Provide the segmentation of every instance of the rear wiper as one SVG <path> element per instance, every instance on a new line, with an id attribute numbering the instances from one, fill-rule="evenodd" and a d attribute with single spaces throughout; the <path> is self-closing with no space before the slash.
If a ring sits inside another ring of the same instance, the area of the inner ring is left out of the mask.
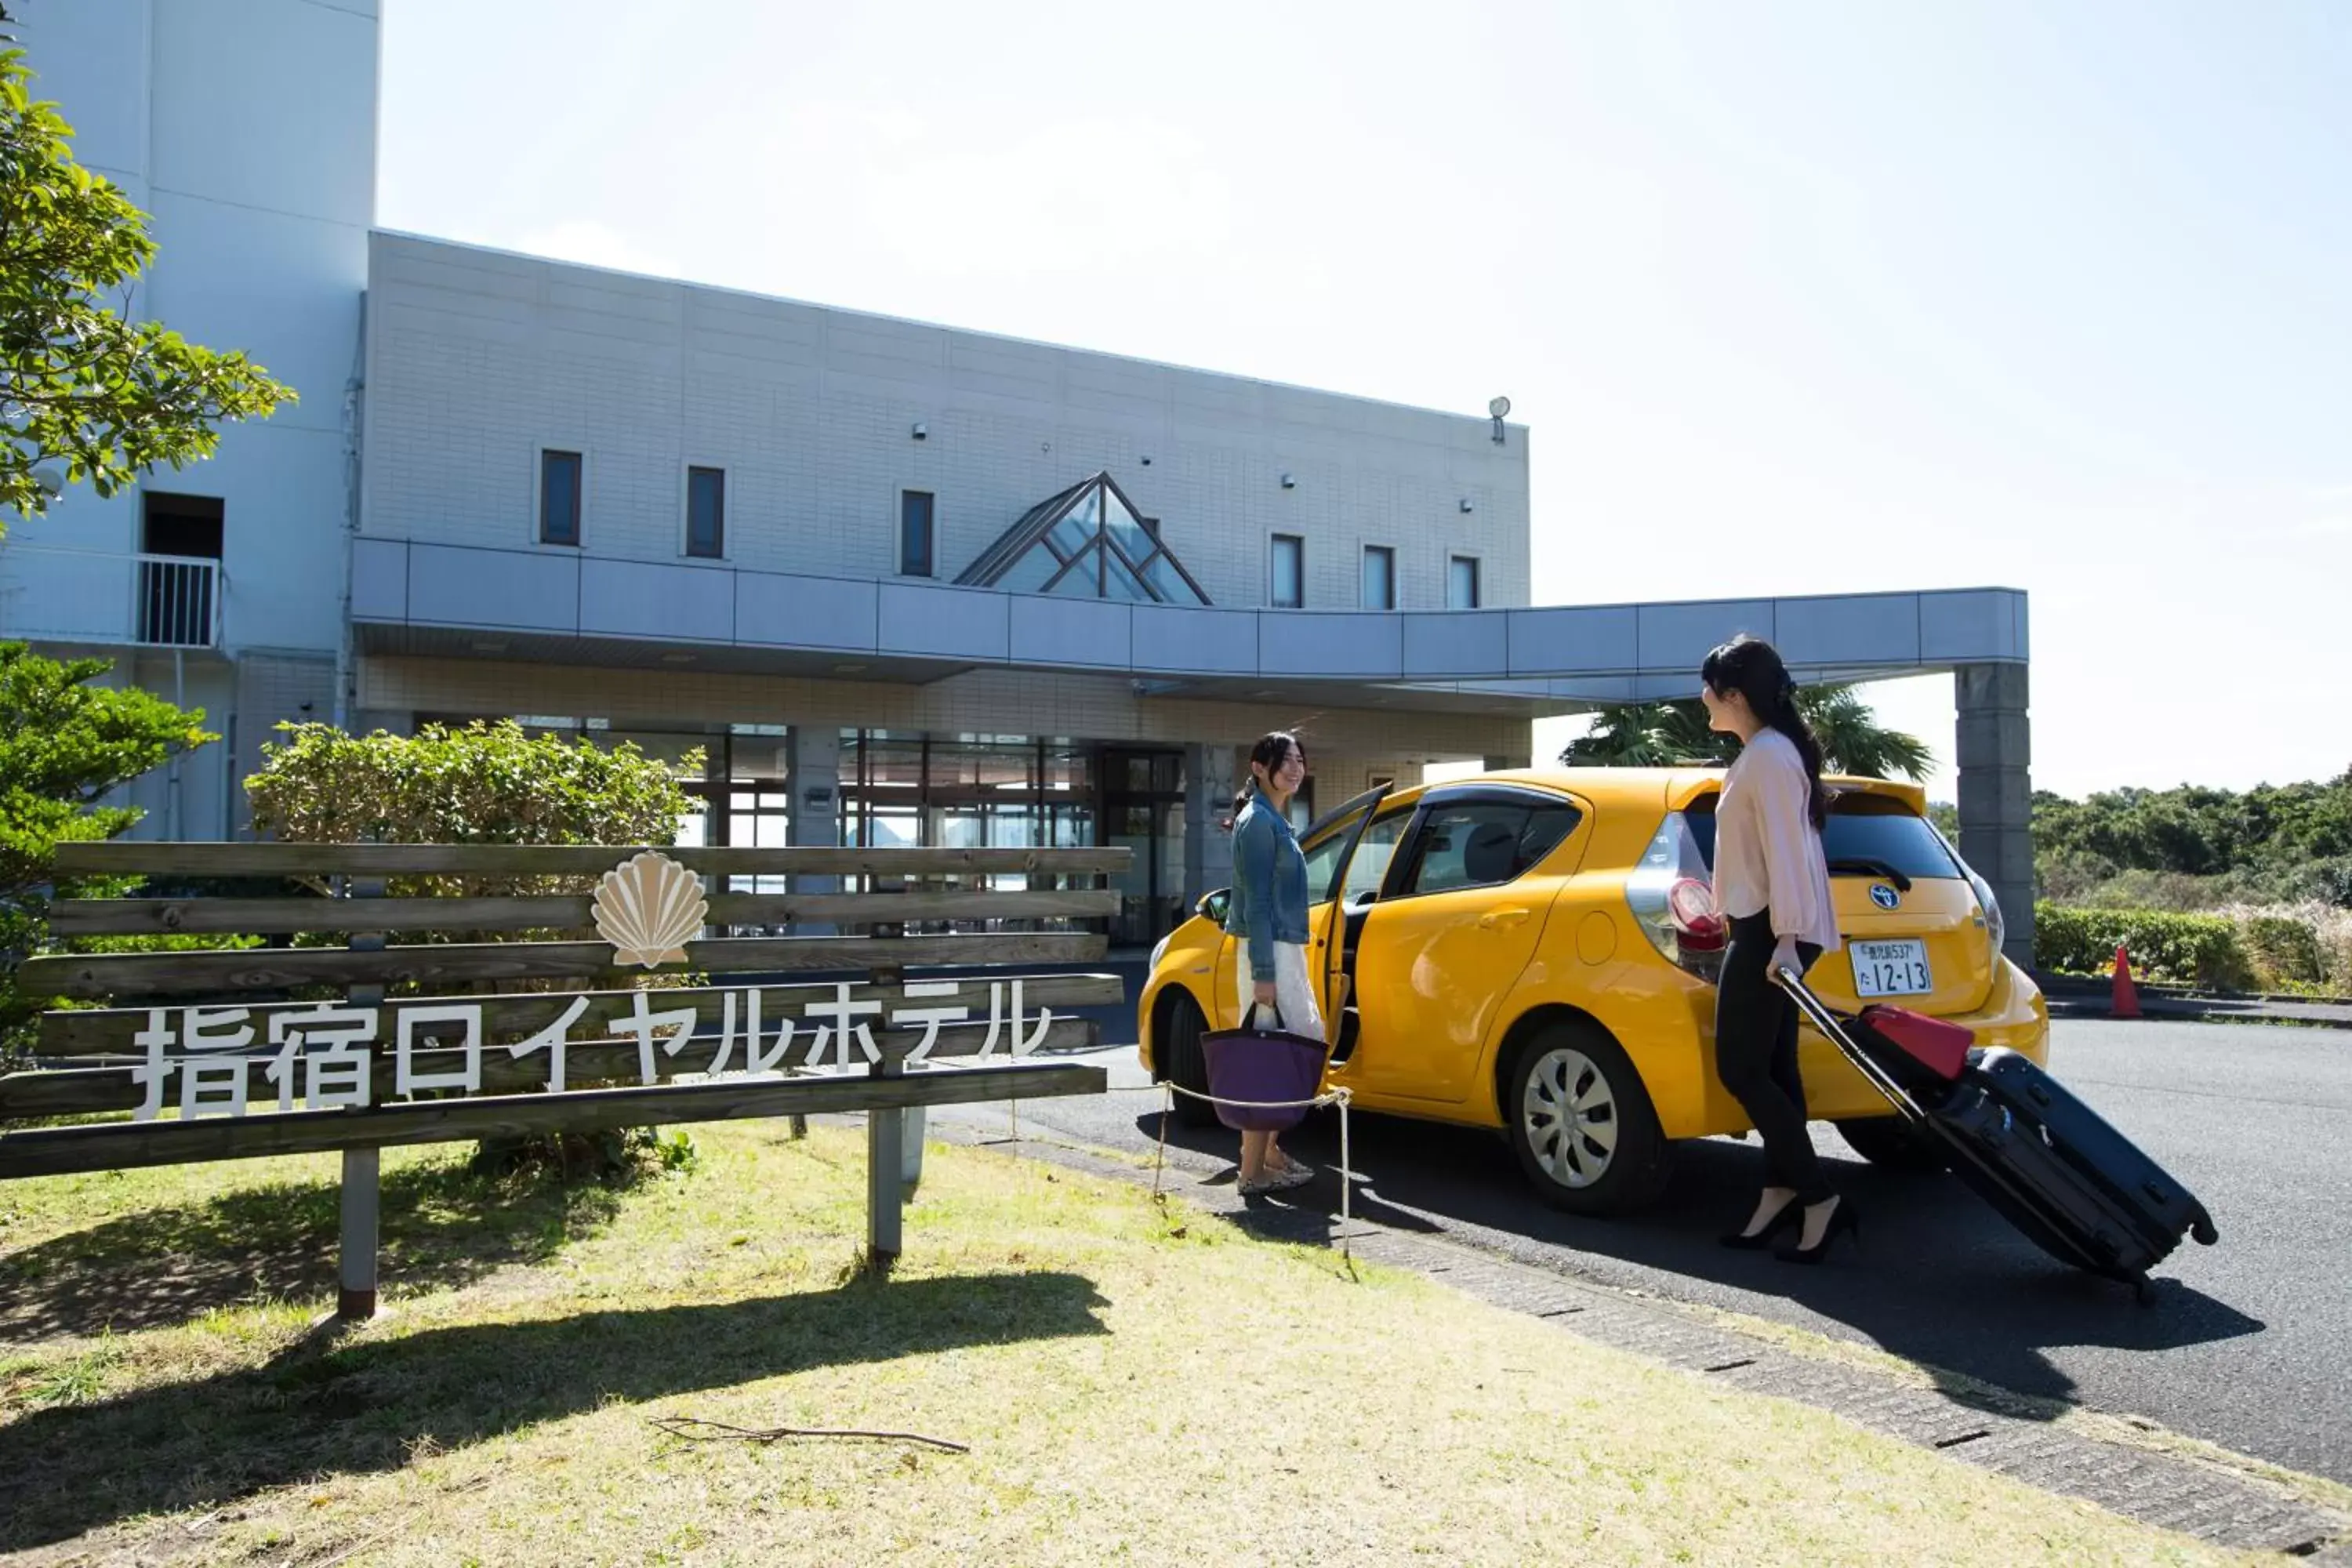
<path id="1" fill-rule="evenodd" d="M 1828 863 L 1828 870 L 1832 876 L 1866 876 L 1879 878 L 1893 883 L 1900 892 L 1909 892 L 1913 887 L 1911 879 L 1887 861 L 1873 858 L 1834 858 Z"/>

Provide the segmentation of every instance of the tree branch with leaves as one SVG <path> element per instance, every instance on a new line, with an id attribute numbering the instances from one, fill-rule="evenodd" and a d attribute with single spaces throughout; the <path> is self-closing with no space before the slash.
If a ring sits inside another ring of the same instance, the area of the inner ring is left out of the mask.
<path id="1" fill-rule="evenodd" d="M 1677 765 L 1726 766 L 1738 751 L 1732 738 L 1709 731 L 1701 702 L 1690 699 L 1662 702 L 1612 705 L 1598 710 L 1591 729 L 1563 750 L 1560 760 L 1565 765 L 1647 767 Z M 1850 687 L 1822 686 L 1800 689 L 1797 705 L 1822 745 L 1826 771 L 1865 777 L 1924 779 L 1933 765 L 1933 750 L 1919 738 L 1879 725 L 1873 711 Z"/>
<path id="2" fill-rule="evenodd" d="M 156 253 L 143 214 L 113 185 L 80 166 L 70 153 L 71 129 L 50 103 L 35 99 L 25 53 L 0 47 L 0 503 L 28 518 L 44 514 L 53 498 L 47 472 L 62 468 L 62 482 L 86 483 L 108 497 L 157 466 L 183 467 L 215 451 L 221 423 L 265 417 L 296 395 L 242 354 L 193 345 L 158 321 L 131 320 L 133 284 Z"/>

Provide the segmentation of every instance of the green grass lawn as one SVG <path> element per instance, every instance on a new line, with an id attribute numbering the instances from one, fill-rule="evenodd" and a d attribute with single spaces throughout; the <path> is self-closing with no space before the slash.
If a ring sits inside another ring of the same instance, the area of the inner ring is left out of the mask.
<path id="1" fill-rule="evenodd" d="M 334 1161 L 322 1157 L 47 1180 L 0 1187 L 0 1541 L 36 1561 L 297 1563 L 865 1563 L 902 1554 L 986 1563 L 1983 1563 L 1993 1541 L 2004 1563 L 2213 1563 L 2224 1556 L 1782 1402 L 1709 1386 L 1417 1279 L 1370 1268 L 1352 1282 L 1328 1252 L 1262 1243 L 1197 1212 L 1171 1226 L 1137 1190 L 988 1152 L 934 1145 L 895 1278 L 862 1278 L 863 1135 L 826 1126 L 793 1143 L 778 1122 L 698 1129 L 698 1163 L 620 1193 L 470 1177 L 450 1150 L 385 1155 L 386 1319 L 335 1341 L 306 1331 L 333 1294 Z M 970 1446 L 959 1455 L 892 1441 L 684 1442 L 652 1425 L 659 1417 L 914 1432 Z"/>

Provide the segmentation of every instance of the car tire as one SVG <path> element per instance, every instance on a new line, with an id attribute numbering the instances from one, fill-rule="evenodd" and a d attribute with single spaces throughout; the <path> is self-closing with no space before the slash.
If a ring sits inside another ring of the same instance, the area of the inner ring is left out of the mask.
<path id="1" fill-rule="evenodd" d="M 1545 1027 L 1519 1049 L 1505 1083 L 1506 1135 L 1529 1184 L 1547 1203 L 1570 1213 L 1595 1216 L 1633 1213 L 1654 1202 L 1663 1193 L 1670 1170 L 1670 1147 L 1639 1074 L 1618 1043 L 1590 1023 L 1564 1023 Z M 1566 1128 L 1559 1112 L 1563 1106 L 1575 1112 L 1575 1122 Z"/>
<path id="2" fill-rule="evenodd" d="M 1210 1092 L 1202 1036 L 1207 1028 L 1205 1016 L 1188 992 L 1179 991 L 1166 1016 L 1164 1033 L 1165 1078 L 1178 1088 L 1192 1092 L 1172 1095 L 1172 1117 L 1181 1127 L 1196 1128 L 1218 1125 L 1215 1106 L 1194 1096 Z"/>
<path id="3" fill-rule="evenodd" d="M 1837 1121 L 1834 1125 L 1848 1147 L 1870 1163 L 1892 1171 L 1933 1173 L 1949 1169 L 1950 1152 L 1935 1132 L 1892 1115 Z"/>

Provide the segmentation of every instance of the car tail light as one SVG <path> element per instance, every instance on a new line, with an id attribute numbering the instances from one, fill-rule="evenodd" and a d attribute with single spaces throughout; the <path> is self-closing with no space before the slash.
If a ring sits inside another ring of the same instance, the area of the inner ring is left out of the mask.
<path id="1" fill-rule="evenodd" d="M 1637 924 L 1660 953 L 1691 974 L 1713 984 L 1719 973 L 1728 930 L 1713 900 L 1710 873 L 1696 838 L 1680 812 L 1668 815 L 1626 881 L 1626 899 Z"/>
<path id="2" fill-rule="evenodd" d="M 1996 896 L 1989 883 L 1972 868 L 1941 831 L 1930 823 L 1929 827 L 1968 880 L 1981 908 L 1994 958 L 2000 956 L 2005 942 L 2005 918 Z"/>

